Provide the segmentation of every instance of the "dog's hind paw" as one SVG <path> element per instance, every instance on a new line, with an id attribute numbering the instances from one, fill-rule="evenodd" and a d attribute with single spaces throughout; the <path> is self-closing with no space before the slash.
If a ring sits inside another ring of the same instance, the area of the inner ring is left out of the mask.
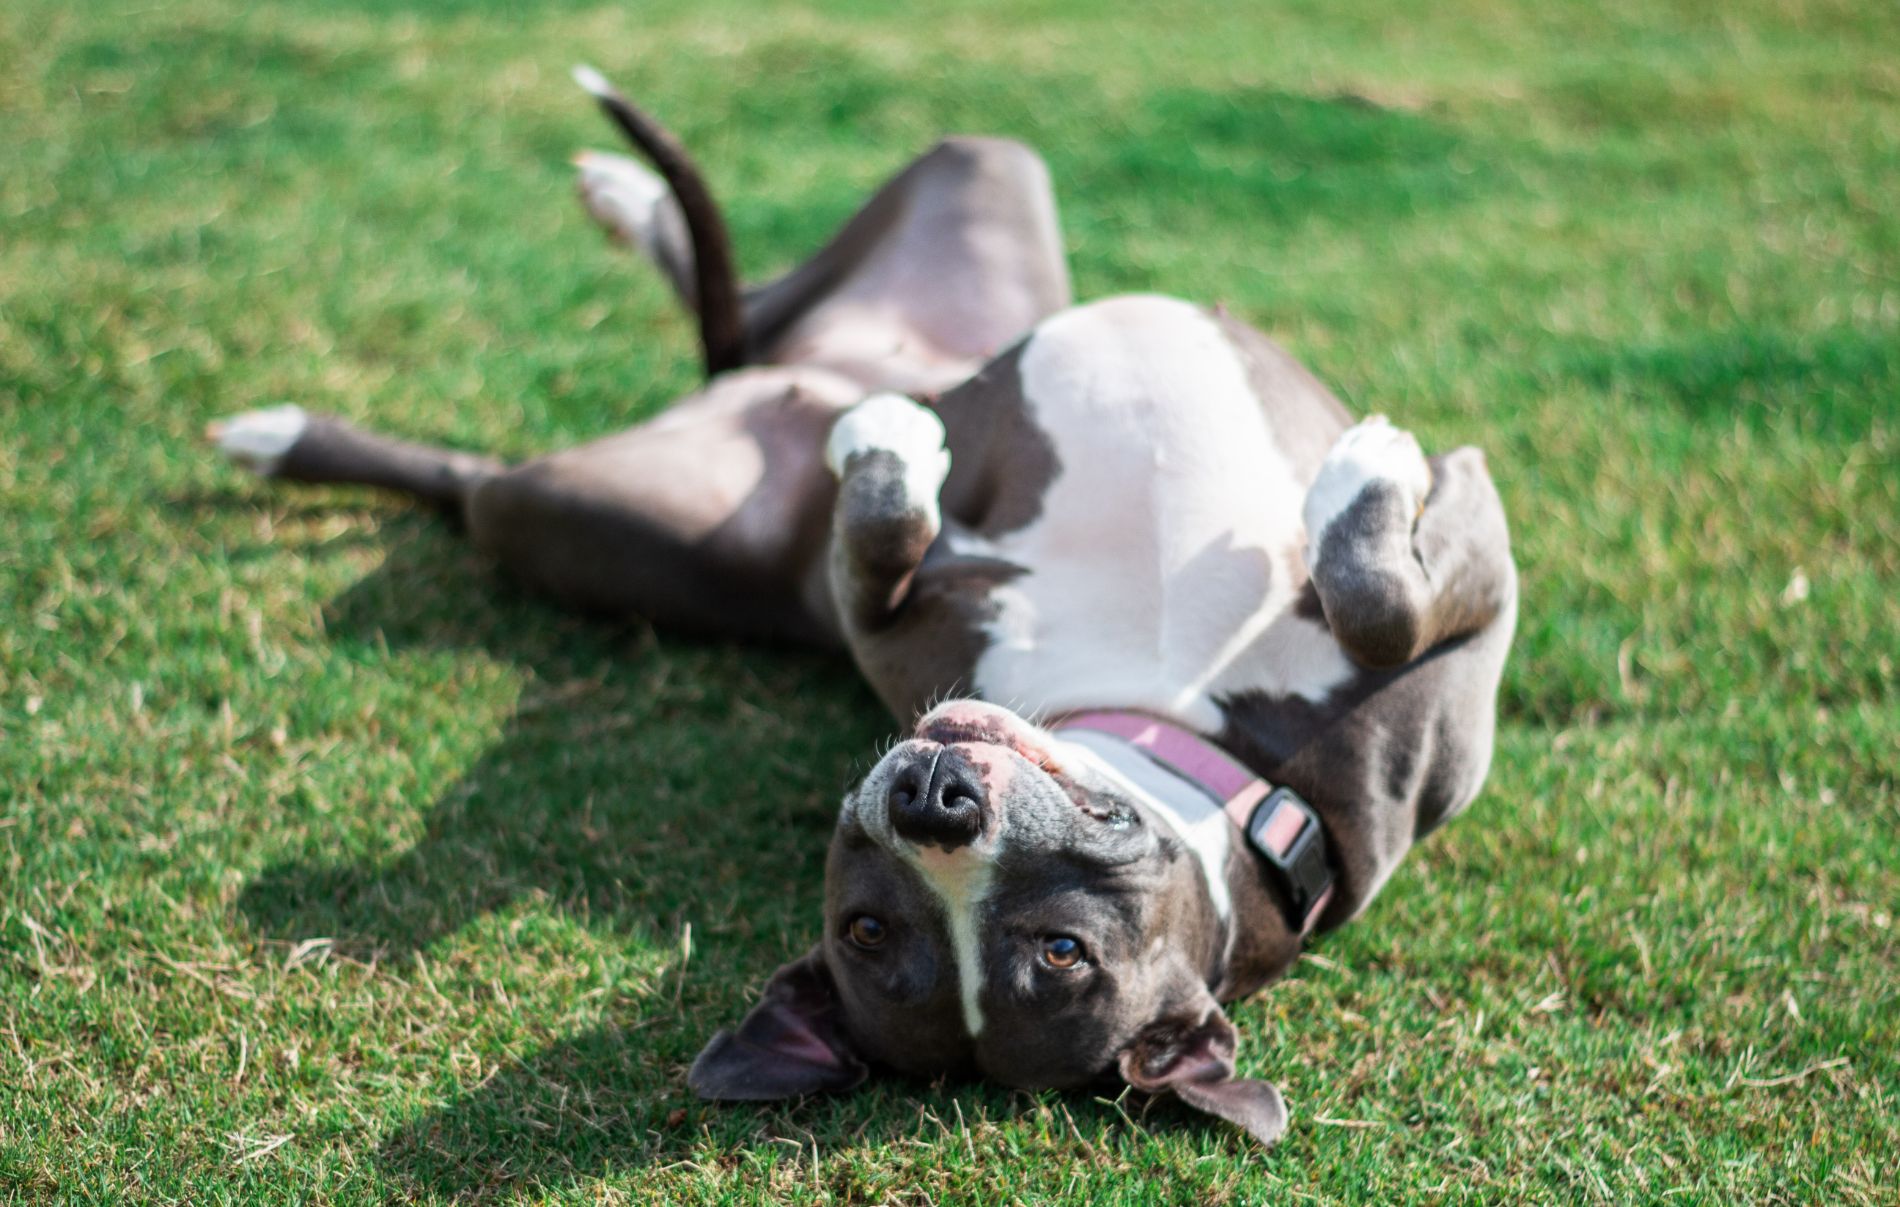
<path id="1" fill-rule="evenodd" d="M 1410 515 L 1417 515 L 1432 487 L 1432 472 L 1416 438 L 1407 430 L 1394 426 L 1384 415 L 1374 415 L 1345 431 L 1330 449 L 1305 499 L 1303 514 L 1310 546 L 1317 551 L 1329 526 L 1374 482 L 1388 483 L 1400 491 Z"/>
<path id="2" fill-rule="evenodd" d="M 664 271 L 682 291 L 690 288 L 692 271 L 690 241 L 682 212 L 663 178 L 643 164 L 626 156 L 597 151 L 582 151 L 572 160 L 577 170 L 577 191 L 588 214 L 613 240 L 640 251 Z"/>
<path id="3" fill-rule="evenodd" d="M 639 162 L 625 156 L 596 151 L 582 151 L 574 157 L 579 194 L 588 213 L 613 238 L 652 253 L 658 207 L 670 194 L 663 179 Z"/>
<path id="4" fill-rule="evenodd" d="M 273 475 L 309 424 L 309 416 L 302 408 L 293 404 L 244 412 L 209 424 L 205 434 L 227 458 L 263 476 Z"/>

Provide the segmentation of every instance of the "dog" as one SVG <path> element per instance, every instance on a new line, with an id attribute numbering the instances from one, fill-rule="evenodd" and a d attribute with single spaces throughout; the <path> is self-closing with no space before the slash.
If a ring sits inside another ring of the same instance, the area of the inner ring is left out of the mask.
<path id="1" fill-rule="evenodd" d="M 1237 1032 L 1222 1010 L 1285 973 L 1310 938 L 1364 911 L 1411 845 L 1470 804 L 1489 772 L 1499 683 L 1516 620 L 1516 577 L 1504 512 L 1482 453 L 1470 447 L 1427 458 L 1413 436 L 1379 416 L 1356 423 L 1327 389 L 1269 339 L 1224 312 L 1154 295 L 1074 305 L 1047 167 L 1019 142 L 947 138 L 886 183 L 815 257 L 763 287 L 741 289 L 719 211 L 679 141 L 589 69 L 576 77 L 653 166 L 594 152 L 577 160 L 583 204 L 612 235 L 649 256 L 698 319 L 708 381 L 660 416 L 614 436 L 519 464 L 397 441 L 287 406 L 232 417 L 213 432 L 227 456 L 276 479 L 381 485 L 448 508 L 506 571 L 569 606 L 727 636 L 804 642 L 845 650 L 906 730 L 844 799 L 826 864 L 822 935 L 809 954 L 778 969 L 745 1019 L 709 1041 L 688 1076 L 703 1098 L 754 1101 L 852 1089 L 874 1068 L 1056 1089 L 1119 1082 L 1226 1119 L 1270 1145 L 1286 1127 L 1286 1103 L 1272 1083 L 1236 1075 Z"/>

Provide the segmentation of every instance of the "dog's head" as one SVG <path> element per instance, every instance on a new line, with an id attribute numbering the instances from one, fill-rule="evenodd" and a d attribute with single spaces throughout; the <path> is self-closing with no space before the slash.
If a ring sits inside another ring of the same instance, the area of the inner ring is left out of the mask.
<path id="1" fill-rule="evenodd" d="M 823 939 L 810 954 L 781 968 L 738 1030 L 717 1035 L 693 1065 L 691 1086 L 705 1098 L 757 1100 L 850 1089 L 875 1065 L 925 1077 L 981 1075 L 1024 1088 L 1072 1088 L 1118 1078 L 1145 1092 L 1169 1092 L 1272 1143 L 1285 1125 L 1285 1106 L 1272 1084 L 1234 1078 L 1235 1033 L 1211 991 L 1225 960 L 1224 872 L 1140 787 L 1092 752 L 992 705 L 961 701 L 934 709 L 847 796 L 828 856 Z"/>

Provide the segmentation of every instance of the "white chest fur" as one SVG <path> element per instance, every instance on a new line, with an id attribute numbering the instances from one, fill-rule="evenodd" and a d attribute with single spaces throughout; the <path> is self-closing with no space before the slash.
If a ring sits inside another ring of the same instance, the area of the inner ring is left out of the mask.
<path id="1" fill-rule="evenodd" d="M 995 593 L 999 611 L 974 677 L 981 696 L 1036 716 L 1082 708 L 1121 707 L 1154 711 L 1205 731 L 1220 727 L 1217 696 L 1250 688 L 1319 697 L 1350 675 L 1352 666 L 1324 628 L 1291 613 L 1305 490 L 1280 448 L 1241 359 L 1213 320 L 1189 304 L 1161 297 L 1128 297 L 1068 311 L 1040 326 L 1019 362 L 1026 408 L 1053 444 L 1061 467 L 1033 524 L 998 541 L 995 552 L 1029 571 Z"/>

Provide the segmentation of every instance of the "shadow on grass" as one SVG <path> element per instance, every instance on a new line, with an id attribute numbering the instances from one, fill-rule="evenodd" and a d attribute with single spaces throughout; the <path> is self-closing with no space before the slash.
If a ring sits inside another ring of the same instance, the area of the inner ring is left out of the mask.
<path id="1" fill-rule="evenodd" d="M 287 862 L 264 870 L 242 893 L 240 907 L 259 931 L 277 938 L 328 937 L 359 954 L 403 960 L 472 920 L 527 895 L 543 898 L 592 924 L 656 937 L 686 916 L 749 929 L 742 914 L 757 885 L 799 885 L 815 903 L 824 849 L 846 773 L 884 736 L 888 723 L 838 656 L 658 639 L 648 631 L 563 617 L 507 585 L 442 525 L 420 514 L 385 526 L 395 543 L 383 565 L 325 608 L 326 629 L 337 645 L 398 652 L 440 648 L 472 650 L 534 672 L 535 679 L 499 739 L 433 804 L 422 839 L 393 858 Z"/>
<path id="2" fill-rule="evenodd" d="M 841 658 L 813 653 L 666 641 L 645 631 L 562 616 L 503 582 L 442 523 L 420 512 L 385 521 L 386 562 L 325 608 L 326 629 L 337 646 L 382 651 L 472 650 L 532 670 L 541 686 L 526 695 L 501 736 L 432 806 L 422 839 L 389 859 L 290 861 L 265 870 L 244 889 L 239 907 L 260 932 L 286 940 L 325 936 L 361 956 L 403 961 L 488 912 L 530 896 L 583 921 L 653 947 L 674 943 L 681 921 L 693 922 L 696 952 L 689 969 L 657 991 L 620 1000 L 609 1022 L 562 1039 L 386 1135 L 375 1153 L 380 1167 L 415 1192 L 474 1200 L 585 1180 L 632 1166 L 656 1167 L 737 1150 L 762 1164 L 802 1159 L 814 1141 L 823 1152 L 945 1134 L 935 1119 L 986 1108 L 992 1116 L 1018 1114 L 1025 1099 L 993 1086 L 879 1082 L 857 1097 L 781 1106 L 717 1107 L 694 1101 L 684 1088 L 685 1067 L 719 1022 L 737 1019 L 768 969 L 810 941 L 839 788 L 889 726 Z M 1073 1095 L 1063 1105 L 1091 1135 L 1119 1117 L 1114 1108 Z"/>
<path id="3" fill-rule="evenodd" d="M 562 615 L 507 584 L 444 523 L 421 511 L 384 522 L 385 563 L 325 607 L 326 632 L 341 651 L 387 655 L 470 650 L 533 672 L 533 681 L 497 741 L 432 804 L 421 839 L 395 855 L 291 860 L 266 869 L 244 888 L 238 907 L 260 934 L 291 940 L 321 936 L 360 956 L 403 962 L 485 914 L 526 898 L 651 948 L 670 947 L 690 920 L 698 954 L 675 990 L 633 1000 L 612 1024 L 565 1039 L 387 1139 L 381 1157 L 405 1183 L 457 1194 L 661 1156 L 686 1063 L 717 1021 L 738 1016 L 752 985 L 781 952 L 808 941 L 817 917 L 823 858 L 841 786 L 890 724 L 839 656 L 663 639 L 638 626 L 617 626 Z M 202 510 L 227 501 L 187 497 L 175 505 Z"/>

